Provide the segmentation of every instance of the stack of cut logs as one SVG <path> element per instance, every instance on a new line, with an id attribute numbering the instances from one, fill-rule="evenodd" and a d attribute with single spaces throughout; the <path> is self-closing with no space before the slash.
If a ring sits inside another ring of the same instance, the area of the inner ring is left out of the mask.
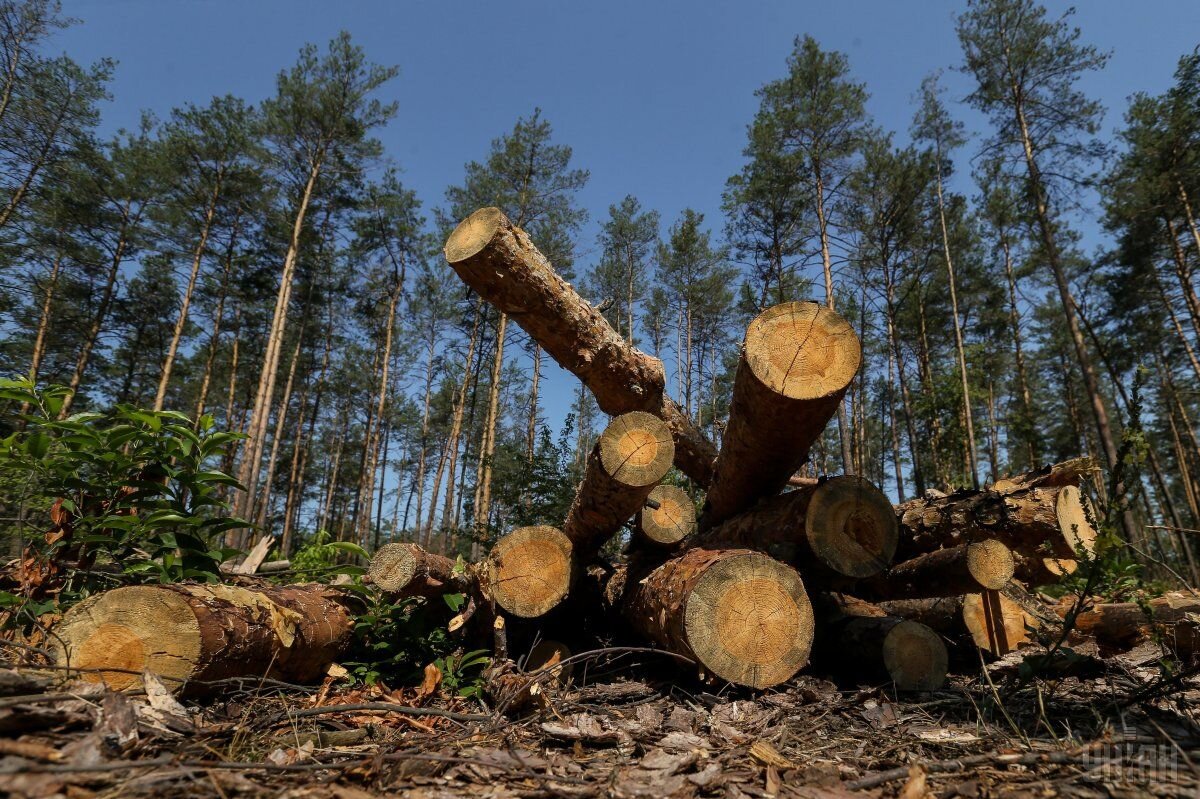
<path id="1" fill-rule="evenodd" d="M 515 322 L 564 368 L 577 375 L 612 419 L 587 459 L 585 474 L 562 526 L 521 527 L 501 537 L 484 561 L 467 566 L 409 543 L 388 543 L 371 560 L 369 580 L 395 598 L 461 593 L 470 599 L 451 626 L 490 630 L 504 656 L 506 619 L 608 626 L 695 662 L 708 677 L 762 689 L 786 681 L 811 661 L 831 673 L 888 681 L 905 690 L 941 686 L 952 661 L 978 664 L 980 649 L 999 656 L 1024 643 L 1044 618 L 1025 586 L 1047 584 L 1075 570 L 1079 553 L 1091 553 L 1096 533 L 1079 483 L 1089 465 L 1078 460 L 1002 480 L 982 490 L 927 494 L 895 508 L 878 488 L 858 476 L 795 479 L 861 366 L 861 346 L 851 326 L 831 309 L 812 303 L 790 302 L 766 310 L 749 324 L 736 374 L 729 418 L 719 454 L 666 392 L 662 362 L 633 348 L 559 276 L 526 235 L 495 208 L 485 208 L 463 221 L 446 242 L 445 257 L 465 283 Z M 177 682 L 198 682 L 239 674 L 310 680 L 346 645 L 352 621 L 344 600 L 328 587 L 161 586 L 117 589 L 75 607 L 58 627 L 59 658 L 120 684 L 134 684 L 141 669 L 150 668 Z M 661 482 L 673 466 L 707 492 L 700 512 L 686 490 Z M 603 561 L 600 551 L 632 523 L 633 532 L 620 564 Z"/>

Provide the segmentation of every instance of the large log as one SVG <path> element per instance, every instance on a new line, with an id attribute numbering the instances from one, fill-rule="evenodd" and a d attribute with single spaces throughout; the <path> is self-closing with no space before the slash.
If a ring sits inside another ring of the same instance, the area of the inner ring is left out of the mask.
<path id="1" fill-rule="evenodd" d="M 756 688 L 770 687 L 788 679 L 807 663 L 813 636 L 813 611 L 797 571 L 758 552 L 743 550 L 710 550 L 693 548 L 653 569 L 645 577 L 628 576 L 623 587 L 623 614 L 637 632 L 666 649 L 696 659 L 705 671 L 727 681 Z M 619 590 L 617 581 L 609 581 L 610 602 Z"/>
<path id="2" fill-rule="evenodd" d="M 930 628 L 918 622 L 889 615 L 880 607 L 844 594 L 828 592 L 813 598 L 819 622 L 814 643 L 814 663 L 826 667 L 836 674 L 869 679 L 885 678 L 901 690 L 935 690 L 944 684 L 948 671 L 948 652 L 940 636 Z"/>
<path id="3" fill-rule="evenodd" d="M 879 602 L 879 606 L 888 614 L 919 622 L 954 641 L 969 640 L 973 646 L 999 657 L 1030 641 L 1029 628 L 1039 628 L 1040 622 L 1017 603 L 999 591 L 986 591 L 960 596 L 930 599 L 910 599 Z"/>
<path id="4" fill-rule="evenodd" d="M 635 411 L 618 416 L 607 426 L 586 461 L 585 474 L 563 526 L 563 532 L 573 545 L 575 557 L 583 561 L 590 560 L 609 538 L 621 530 L 624 523 L 640 511 L 654 488 L 670 468 L 674 457 L 674 444 L 667 424 L 652 414 Z"/>
<path id="5" fill-rule="evenodd" d="M 426 551 L 415 543 L 395 542 L 380 547 L 372 556 L 368 571 L 369 581 L 394 598 L 439 596 L 451 593 L 468 593 L 474 589 L 475 581 L 469 568 L 458 569 L 455 561 L 447 557 Z"/>
<path id="6" fill-rule="evenodd" d="M 886 495 L 866 479 L 850 476 L 837 476 L 763 500 L 754 508 L 731 518 L 698 536 L 697 545 L 708 547 L 739 547 L 760 549 L 778 559 L 795 566 L 807 575 L 820 578 L 827 571 L 831 577 L 865 578 L 880 573 L 890 565 L 897 546 L 896 516 Z"/>
<path id="7" fill-rule="evenodd" d="M 938 549 L 988 539 L 999 540 L 1014 551 L 1029 557 L 1054 557 L 1074 560 L 1080 551 L 1090 554 L 1094 551 L 1096 534 L 1084 497 L 1075 485 L 1047 486 L 1034 483 L 1011 486 L 1003 491 L 987 488 L 977 491 L 962 491 L 940 496 L 933 495 L 912 500 L 897 507 L 902 533 L 897 557 L 905 559 Z"/>
<path id="8" fill-rule="evenodd" d="M 560 365 L 580 378 L 593 394 L 600 409 L 611 416 L 639 410 L 657 415 L 669 425 L 675 442 L 675 464 L 702 487 L 711 482 L 716 450 L 665 391 L 665 375 L 661 361 L 630 346 L 593 306 L 580 297 L 541 254 L 525 232 L 511 223 L 497 207 L 481 208 L 460 223 L 445 243 L 445 258 L 461 279 L 482 297 L 514 320 Z"/>
<path id="9" fill-rule="evenodd" d="M 922 554 L 896 565 L 883 574 L 860 583 L 856 590 L 868 598 L 891 599 L 942 597 L 1004 588 L 1013 579 L 1016 563 L 1012 551 L 994 538 Z"/>
<path id="10" fill-rule="evenodd" d="M 149 670 L 161 678 L 168 687 L 203 691 L 206 682 L 235 677 L 268 677 L 302 683 L 319 681 L 350 641 L 353 624 L 348 595 L 321 584 L 277 586 L 266 584 L 252 588 L 220 584 L 176 584 L 120 587 L 91 597 L 69 609 L 55 629 L 53 642 L 56 664 L 80 669 L 84 680 L 104 683 L 117 690 L 141 686 L 140 673 Z"/>
<path id="11" fill-rule="evenodd" d="M 654 545 L 663 546 L 670 546 L 678 543 L 694 533 L 696 529 L 696 512 L 694 503 L 686 491 L 676 486 L 664 484 L 657 486 L 651 491 L 646 503 L 638 515 L 638 529 L 644 539 Z"/>
<path id="12" fill-rule="evenodd" d="M 711 527 L 752 506 L 759 498 L 777 494 L 807 458 L 809 450 L 834 415 L 861 362 L 861 346 L 850 324 L 830 309 L 812 302 L 789 302 L 767 309 L 749 324 L 736 373 L 728 422 L 700 524 L 702 530 Z"/>
<path id="13" fill-rule="evenodd" d="M 481 588 L 503 609 L 516 616 L 527 618 L 535 618 L 543 615 L 558 605 L 567 595 L 571 584 L 573 548 L 571 541 L 557 528 L 546 526 L 521 527 L 499 539 L 480 568 Z"/>
<path id="14" fill-rule="evenodd" d="M 1143 602 L 1095 603 L 1076 616 L 1073 631 L 1094 638 L 1103 654 L 1123 652 L 1150 641 L 1159 641 L 1178 657 L 1186 661 L 1191 660 L 1200 650 L 1200 598 L 1188 593 L 1170 593 Z M 1072 599 L 1065 599 L 1053 608 L 1058 616 L 1065 619 L 1073 604 Z"/>

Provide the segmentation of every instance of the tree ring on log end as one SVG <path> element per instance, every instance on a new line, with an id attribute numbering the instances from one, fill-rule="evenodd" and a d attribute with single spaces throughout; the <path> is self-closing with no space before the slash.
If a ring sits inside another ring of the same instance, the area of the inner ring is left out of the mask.
<path id="1" fill-rule="evenodd" d="M 194 612 L 182 595 L 150 586 L 128 586 L 107 591 L 70 609 L 55 630 L 55 660 L 58 665 L 81 669 L 114 668 L 123 671 L 83 671 L 81 677 L 86 681 L 105 684 L 113 690 L 141 687 L 141 672 L 150 671 L 160 677 L 169 689 L 187 681 L 195 671 L 202 650 L 200 625 Z"/>
<path id="2" fill-rule="evenodd" d="M 861 345 L 851 325 L 842 317 L 824 306 L 811 302 L 788 302 L 767 309 L 750 323 L 745 337 L 745 359 L 755 377 L 770 390 L 789 399 L 808 400 L 834 395 L 844 390 L 857 373 L 861 362 Z"/>
<path id="3" fill-rule="evenodd" d="M 606 428 L 599 440 L 601 463 L 606 473 L 622 484 L 633 487 L 642 487 L 658 483 L 670 468 L 674 458 L 674 443 L 669 426 L 661 419 L 647 412 L 635 411 L 617 416 Z"/>
<path id="4" fill-rule="evenodd" d="M 566 595 L 570 586 L 572 547 L 570 540 L 556 528 L 548 526 L 521 527 L 499 539 L 493 547 L 489 557 L 491 594 L 503 610 L 526 619 L 541 616 L 559 604 Z"/>
<path id="5" fill-rule="evenodd" d="M 1005 587 L 1015 575 L 1016 563 L 1011 549 L 1000 541 L 993 539 L 987 539 L 983 541 L 968 544 L 966 557 L 968 570 L 971 575 L 984 589 L 1000 589 Z"/>
<path id="6" fill-rule="evenodd" d="M 940 636 L 924 624 L 904 619 L 889 630 L 883 642 L 882 649 L 884 665 L 898 689 L 912 691 L 938 689 L 944 684 L 948 670 L 948 651 Z"/>
<path id="7" fill-rule="evenodd" d="M 673 544 L 682 540 L 696 530 L 696 515 L 695 506 L 686 491 L 676 486 L 668 485 L 658 485 L 651 492 L 648 498 L 658 504 L 657 508 L 646 507 L 641 511 L 640 528 L 649 539 L 660 544 Z"/>
<path id="8" fill-rule="evenodd" d="M 448 263 L 455 264 L 466 260 L 483 250 L 507 220 L 502 211 L 495 207 L 485 207 L 474 212 L 458 225 L 447 240 L 444 250 L 445 257 Z"/>
<path id="9" fill-rule="evenodd" d="M 1081 551 L 1089 555 L 1094 554 L 1096 534 L 1095 528 L 1091 523 L 1086 501 L 1078 487 L 1069 485 L 1061 488 L 1058 493 L 1055 504 L 1055 510 L 1060 529 L 1072 552 L 1077 553 Z"/>
<path id="10" fill-rule="evenodd" d="M 371 558 L 368 573 L 372 583 L 387 592 L 398 592 L 405 588 L 415 575 L 417 563 L 411 545 L 400 543 L 390 543 L 379 548 Z"/>
<path id="11" fill-rule="evenodd" d="M 1020 645 L 1029 641 L 1028 627 L 1038 627 L 1037 620 L 1025 613 L 1019 604 L 997 591 L 967 594 L 963 597 L 962 612 L 964 623 L 978 647 L 1000 657 L 1014 650 Z"/>
<path id="12" fill-rule="evenodd" d="M 853 476 L 838 476 L 828 480 L 815 488 L 805 519 L 805 531 L 810 547 L 820 560 L 838 573 L 855 578 L 870 577 L 887 569 L 893 560 L 898 542 L 898 523 L 895 511 L 886 495 L 866 479 Z"/>
<path id="13" fill-rule="evenodd" d="M 787 680 L 808 662 L 813 636 L 813 611 L 799 575 L 792 569 L 760 553 L 744 552 L 718 561 L 706 569 L 688 594 L 685 610 L 685 633 L 689 647 L 705 669 L 721 679 L 755 688 L 766 688 Z"/>

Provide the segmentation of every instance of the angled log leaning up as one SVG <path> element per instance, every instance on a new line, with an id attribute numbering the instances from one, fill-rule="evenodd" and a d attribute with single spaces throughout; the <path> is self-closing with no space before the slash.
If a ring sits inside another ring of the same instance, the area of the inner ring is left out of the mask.
<path id="1" fill-rule="evenodd" d="M 572 562 L 573 550 L 572 541 L 558 529 L 550 526 L 533 526 L 519 528 L 500 538 L 492 548 L 487 559 L 480 566 L 481 587 L 500 608 L 518 617 L 533 618 L 543 615 L 558 605 L 568 595 L 573 573 Z"/>
<path id="2" fill-rule="evenodd" d="M 371 558 L 368 573 L 371 582 L 388 594 L 396 598 L 413 597 L 431 597 L 451 593 L 467 593 L 475 588 L 474 576 L 470 569 L 457 569 L 456 561 L 444 556 L 427 552 L 415 543 L 395 542 L 380 547 Z"/>
<path id="3" fill-rule="evenodd" d="M 868 598 L 895 599 L 940 597 L 1005 588 L 1013 578 L 1016 564 L 1012 551 L 1002 543 L 993 539 L 964 544 L 923 554 L 895 565 L 885 573 L 860 583 L 855 590 Z"/>
<path id="4" fill-rule="evenodd" d="M 697 660 L 705 672 L 727 681 L 756 688 L 770 687 L 790 678 L 808 662 L 814 631 L 812 608 L 798 572 L 762 554 L 746 550 L 712 550 L 693 548 L 655 568 L 645 576 L 629 575 L 623 586 L 623 614 L 637 632 L 666 649 Z"/>
<path id="5" fill-rule="evenodd" d="M 834 673 L 869 679 L 886 679 L 902 690 L 935 690 L 944 684 L 948 671 L 948 652 L 940 636 L 924 624 L 890 615 L 877 606 L 845 594 L 826 592 L 814 597 L 814 607 L 820 622 L 814 643 L 814 662 L 825 665 Z"/>
<path id="6" fill-rule="evenodd" d="M 696 515 L 695 506 L 687 492 L 677 486 L 667 485 L 658 485 L 651 491 L 646 503 L 638 514 L 637 527 L 641 535 L 646 541 L 659 546 L 670 546 L 678 543 L 694 533 L 696 528 Z"/>
<path id="7" fill-rule="evenodd" d="M 459 224 L 445 243 L 445 258 L 461 279 L 482 297 L 517 322 L 560 366 L 578 376 L 593 394 L 600 409 L 611 416 L 637 410 L 653 413 L 668 423 L 675 441 L 675 464 L 702 487 L 710 483 L 716 450 L 665 392 L 665 377 L 661 361 L 630 346 L 592 305 L 579 296 L 569 284 L 559 276 L 523 230 L 513 225 L 498 208 L 481 208 Z"/>
<path id="8" fill-rule="evenodd" d="M 703 531 L 752 506 L 760 498 L 778 493 L 808 457 L 809 449 L 832 418 L 861 363 L 861 347 L 853 328 L 839 314 L 812 302 L 790 302 L 767 309 L 749 324 L 737 370 L 728 422 L 700 525 Z"/>
<path id="9" fill-rule="evenodd" d="M 1031 640 L 1029 628 L 1039 628 L 1040 622 L 1026 611 L 1016 602 L 998 591 L 989 591 L 942 598 L 896 600 L 880 602 L 878 606 L 888 614 L 920 622 L 957 644 L 970 643 L 972 649 L 978 648 L 998 657 L 1008 653 Z"/>
<path id="10" fill-rule="evenodd" d="M 172 689 L 204 690 L 204 682 L 235 677 L 269 677 L 299 683 L 318 682 L 350 642 L 353 624 L 349 595 L 322 584 L 277 586 L 264 584 L 253 589 L 223 584 L 177 584 L 120 587 L 94 596 L 71 608 L 56 628 L 55 655 L 57 664 L 83 669 L 82 679 L 105 683 L 116 690 L 141 686 L 140 672 L 153 671 Z M 96 671 L 107 667 L 121 671 Z"/>
<path id="11" fill-rule="evenodd" d="M 868 481 L 860 477 L 838 476 L 763 500 L 754 508 L 729 519 L 721 525 L 699 534 L 696 544 L 712 548 L 723 546 L 761 549 L 774 557 L 794 565 L 811 578 L 864 578 L 880 573 L 890 565 L 897 546 L 896 515 L 886 495 Z"/>
<path id="12" fill-rule="evenodd" d="M 674 446 L 668 425 L 652 414 L 635 411 L 618 416 L 607 426 L 587 459 L 585 474 L 563 526 L 563 532 L 572 544 L 575 559 L 585 562 L 595 556 L 606 541 L 619 531 L 625 523 L 642 509 L 654 488 L 670 468 L 674 458 Z"/>

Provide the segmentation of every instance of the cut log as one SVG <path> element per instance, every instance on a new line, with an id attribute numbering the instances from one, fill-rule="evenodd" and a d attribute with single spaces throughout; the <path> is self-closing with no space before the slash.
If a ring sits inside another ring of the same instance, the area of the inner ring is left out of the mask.
<path id="1" fill-rule="evenodd" d="M 880 607 L 843 594 L 825 592 L 814 602 L 821 622 L 815 640 L 814 662 L 828 666 L 833 673 L 871 679 L 887 679 L 899 689 L 908 691 L 935 690 L 945 684 L 949 657 L 945 644 L 935 631 L 921 623 L 889 615 Z"/>
<path id="2" fill-rule="evenodd" d="M 498 208 L 481 208 L 459 224 L 445 244 L 445 259 L 468 286 L 519 324 L 559 365 L 579 377 L 592 393 L 602 411 L 611 415 L 643 410 L 662 418 L 669 426 L 675 442 L 675 464 L 702 487 L 711 482 L 716 450 L 665 391 L 665 375 L 661 361 L 630 346 L 591 304 L 584 300 L 553 268 L 522 229 L 515 227 Z"/>
<path id="3" fill-rule="evenodd" d="M 140 672 L 151 671 L 169 687 L 202 691 L 206 682 L 232 677 L 269 677 L 291 682 L 307 683 L 319 681 L 350 641 L 353 624 L 349 595 L 327 586 L 316 584 L 278 586 L 263 584 L 253 589 L 223 584 L 175 584 L 120 587 L 94 596 L 69 609 L 57 626 L 53 637 L 56 664 L 82 670 L 82 678 L 118 689 L 141 687 Z"/>
<path id="4" fill-rule="evenodd" d="M 468 593 L 474 588 L 474 581 L 467 569 L 458 569 L 455 561 L 447 557 L 427 552 L 415 543 L 398 542 L 386 544 L 378 549 L 372 557 L 368 571 L 369 581 L 394 598 L 418 597 L 432 597 L 452 593 Z"/>
<path id="5" fill-rule="evenodd" d="M 1031 640 L 1027 627 L 1038 628 L 1039 621 L 1014 601 L 998 591 L 986 591 L 953 597 L 886 601 L 878 604 L 888 614 L 920 622 L 953 641 L 966 637 L 976 647 L 998 657 L 1008 653 Z"/>
<path id="6" fill-rule="evenodd" d="M 1084 497 L 1075 485 L 1045 487 L 1036 485 L 1019 487 L 1005 494 L 988 488 L 978 491 L 962 491 L 941 497 L 915 499 L 896 507 L 902 531 L 898 556 L 904 559 L 926 552 L 991 538 L 1000 541 L 1014 551 L 1029 557 L 1054 557 L 1073 560 L 1080 551 L 1090 554 L 1094 551 L 1096 534 Z"/>
<path id="7" fill-rule="evenodd" d="M 1026 585 L 1034 587 L 1057 583 L 1064 577 L 1074 574 L 1078 568 L 1078 561 L 1071 559 L 1066 559 L 1050 557 L 1028 556 L 1015 554 L 1016 563 L 1015 578 Z"/>
<path id="8" fill-rule="evenodd" d="M 647 504 L 643 507 L 638 516 L 638 527 L 644 539 L 656 545 L 667 546 L 676 544 L 693 534 L 696 528 L 696 510 L 691 498 L 684 489 L 671 485 L 658 485 L 650 493 Z"/>
<path id="9" fill-rule="evenodd" d="M 694 548 L 660 565 L 643 578 L 625 583 L 623 605 L 625 617 L 637 632 L 666 649 L 695 659 L 705 671 L 731 683 L 766 689 L 790 678 L 808 662 L 813 636 L 813 610 L 797 571 L 760 553 L 746 550 L 710 550 Z"/>
<path id="10" fill-rule="evenodd" d="M 591 560 L 609 538 L 621 530 L 624 523 L 640 511 L 654 488 L 670 468 L 674 457 L 674 446 L 669 428 L 661 419 L 648 413 L 635 411 L 618 416 L 607 426 L 587 460 L 585 475 L 579 486 L 563 527 L 563 532 L 573 545 L 575 557 L 583 561 Z"/>
<path id="11" fill-rule="evenodd" d="M 1015 569 L 1015 561 L 1012 551 L 994 538 L 922 554 L 894 566 L 884 574 L 861 583 L 859 587 L 865 596 L 883 599 L 896 599 L 942 597 L 1004 588 L 1012 580 Z"/>
<path id="12" fill-rule="evenodd" d="M 482 567 L 485 578 L 482 586 L 499 606 L 511 614 L 524 618 L 535 618 L 548 612 L 559 604 L 567 595 L 572 577 L 572 543 L 558 528 L 546 526 L 521 527 L 498 539 Z"/>
<path id="13" fill-rule="evenodd" d="M 1028 488 L 1051 488 L 1067 486 L 1079 486 L 1084 477 L 1097 471 L 1099 468 L 1093 460 L 1085 457 L 1073 459 L 1015 475 L 1001 478 L 990 487 L 995 492 L 1005 494 Z"/>
<path id="14" fill-rule="evenodd" d="M 1200 598 L 1187 593 L 1170 593 L 1144 602 L 1096 603 L 1075 618 L 1074 632 L 1094 638 L 1104 655 L 1127 651 L 1146 642 L 1159 641 L 1170 651 L 1183 660 L 1190 661 L 1200 650 Z M 1068 599 L 1054 607 L 1055 614 L 1065 619 L 1073 603 Z"/>
<path id="15" fill-rule="evenodd" d="M 897 546 L 898 530 L 894 510 L 885 494 L 868 481 L 860 477 L 838 476 L 764 500 L 753 509 L 731 518 L 724 523 L 699 535 L 697 544 L 708 548 L 737 547 L 761 549 L 776 558 L 799 568 L 807 575 L 819 577 L 822 569 L 834 576 L 864 578 L 880 573 L 890 565 Z"/>
<path id="16" fill-rule="evenodd" d="M 700 525 L 705 530 L 752 506 L 760 498 L 778 493 L 806 460 L 811 447 L 835 413 L 861 362 L 861 346 L 850 324 L 830 309 L 812 302 L 790 302 L 767 309 L 749 324 L 735 378 L 729 418 Z"/>

